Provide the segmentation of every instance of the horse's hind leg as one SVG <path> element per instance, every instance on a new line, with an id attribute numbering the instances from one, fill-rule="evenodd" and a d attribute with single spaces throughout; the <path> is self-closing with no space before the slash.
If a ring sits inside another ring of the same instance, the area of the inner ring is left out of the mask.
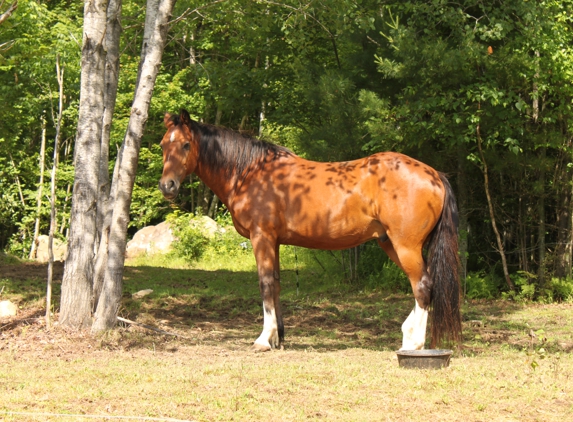
<path id="1" fill-rule="evenodd" d="M 257 264 L 260 290 L 263 303 L 263 313 L 264 317 L 263 330 L 259 337 L 255 342 L 253 347 L 257 351 L 267 351 L 273 348 L 279 348 L 284 336 L 284 327 L 282 321 L 282 317 L 279 300 L 280 288 L 278 265 L 278 251 L 279 247 L 276 241 L 269 236 L 264 234 L 251 235 L 251 241 Z"/>
<path id="2" fill-rule="evenodd" d="M 428 309 L 430 304 L 431 294 L 431 280 L 426 269 L 420 248 L 395 247 L 390 241 L 378 242 L 388 255 L 406 274 L 409 278 L 415 299 L 415 307 L 402 325 L 403 339 L 401 350 L 418 350 L 424 348 L 428 315 Z"/>

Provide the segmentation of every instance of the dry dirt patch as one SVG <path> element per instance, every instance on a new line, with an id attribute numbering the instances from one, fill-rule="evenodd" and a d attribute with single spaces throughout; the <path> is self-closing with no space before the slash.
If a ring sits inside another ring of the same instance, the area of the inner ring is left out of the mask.
<path id="1" fill-rule="evenodd" d="M 470 302 L 464 306 L 465 341 L 461 352 L 456 352 L 450 368 L 436 372 L 399 369 L 393 350 L 399 346 L 399 326 L 411 302 L 411 297 L 360 292 L 342 296 L 334 294 L 313 300 L 285 300 L 286 350 L 255 355 L 249 347 L 261 330 L 260 309 L 230 296 L 225 303 L 177 294 L 141 303 L 139 308 L 131 308 L 132 318 L 180 336 L 164 336 L 129 324 L 97 338 L 82 332 L 69 332 L 57 327 L 46 332 L 39 301 L 26 303 L 18 316 L 0 321 L 0 411 L 5 420 L 84 420 L 60 415 L 68 414 L 96 415 L 95 421 L 124 416 L 204 421 L 227 420 L 290 420 L 427 421 L 558 421 L 573 419 L 573 361 L 571 357 L 573 314 L 572 305 L 526 305 L 503 302 Z M 10 269 L 10 278 L 26 280 L 33 274 L 45 278 L 45 265 L 28 265 Z M 530 331 L 538 333 L 536 339 L 528 336 Z M 9 416 L 9 411 L 27 414 Z M 42 412 L 60 416 L 39 416 Z"/>

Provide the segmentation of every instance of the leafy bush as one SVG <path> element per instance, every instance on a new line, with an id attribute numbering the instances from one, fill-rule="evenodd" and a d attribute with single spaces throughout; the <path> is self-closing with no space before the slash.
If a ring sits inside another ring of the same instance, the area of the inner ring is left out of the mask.
<path id="1" fill-rule="evenodd" d="M 554 301 L 573 302 L 573 279 L 569 278 L 562 279 L 558 278 L 552 278 L 550 284 L 551 292 L 551 296 L 550 298 L 552 302 Z"/>
<path id="2" fill-rule="evenodd" d="M 370 242 L 364 245 L 364 249 L 361 251 L 359 263 L 359 274 L 365 286 L 371 288 L 378 288 L 389 291 L 394 292 L 411 293 L 411 288 L 410 283 L 404 272 L 393 262 L 389 258 L 383 250 L 374 242 Z"/>
<path id="3" fill-rule="evenodd" d="M 173 233 L 177 240 L 173 241 L 173 253 L 178 256 L 182 257 L 188 261 L 193 262 L 201 258 L 209 241 L 199 228 L 191 224 L 191 220 L 195 217 L 191 214 L 180 214 L 179 212 L 175 212 L 169 215 L 166 220 L 170 223 Z"/>
<path id="4" fill-rule="evenodd" d="M 406 275 L 395 263 L 388 259 L 383 264 L 381 272 L 375 275 L 370 276 L 367 284 L 382 288 L 391 292 L 412 293 L 410 281 Z"/>
<path id="5" fill-rule="evenodd" d="M 516 288 L 516 291 L 506 292 L 508 293 L 502 293 L 502 297 L 506 299 L 513 299 L 520 302 L 524 302 L 531 301 L 534 299 L 536 292 L 536 285 L 533 281 L 538 277 L 536 275 L 525 271 L 518 271 L 514 274 L 510 275 L 510 277 Z"/>
<path id="6" fill-rule="evenodd" d="M 495 276 L 491 274 L 486 274 L 482 271 L 477 273 L 469 273 L 466 277 L 465 283 L 466 297 L 473 299 L 494 299 L 498 294 L 498 290 Z"/>
<path id="7" fill-rule="evenodd" d="M 252 255 L 252 247 L 250 241 L 238 234 L 233 227 L 229 227 L 222 233 L 215 233 L 215 236 L 209 240 L 207 247 L 207 253 L 226 257 L 241 257 L 247 255 Z"/>
<path id="8" fill-rule="evenodd" d="M 173 253 L 191 263 L 201 260 L 214 262 L 236 258 L 244 259 L 247 256 L 252 256 L 252 248 L 249 240 L 239 235 L 233 227 L 211 233 L 202 228 L 199 218 L 190 214 L 183 214 L 179 212 L 174 212 L 167 217 L 167 220 L 171 225 L 174 235 L 177 239 L 173 244 Z"/>

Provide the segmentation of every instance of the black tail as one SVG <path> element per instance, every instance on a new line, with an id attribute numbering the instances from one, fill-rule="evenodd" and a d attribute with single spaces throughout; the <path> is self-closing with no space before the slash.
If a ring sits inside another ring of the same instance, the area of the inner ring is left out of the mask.
<path id="1" fill-rule="evenodd" d="M 445 175 L 439 174 L 446 191 L 442 214 L 430 237 L 427 257 L 428 271 L 433 282 L 433 286 L 431 298 L 432 307 L 431 316 L 431 347 L 434 348 L 444 340 L 460 344 L 462 337 L 462 331 L 460 309 L 460 291 L 459 270 L 460 266 L 458 252 L 458 211 L 456 201 L 450 184 Z"/>

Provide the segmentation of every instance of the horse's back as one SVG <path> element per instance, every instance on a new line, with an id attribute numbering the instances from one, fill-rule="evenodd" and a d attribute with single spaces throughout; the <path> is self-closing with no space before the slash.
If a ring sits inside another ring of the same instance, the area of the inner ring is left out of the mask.
<path id="1" fill-rule="evenodd" d="M 240 214 L 247 225 L 274 232 L 282 243 L 314 248 L 340 249 L 358 245 L 368 240 L 379 238 L 392 231 L 426 231 L 427 225 L 433 227 L 439 216 L 443 202 L 443 189 L 438 172 L 418 161 L 399 153 L 387 152 L 377 154 L 354 161 L 325 163 L 309 161 L 293 155 L 287 155 L 265 165 L 259 173 L 250 175 L 249 188 L 244 190 L 243 206 Z"/>

